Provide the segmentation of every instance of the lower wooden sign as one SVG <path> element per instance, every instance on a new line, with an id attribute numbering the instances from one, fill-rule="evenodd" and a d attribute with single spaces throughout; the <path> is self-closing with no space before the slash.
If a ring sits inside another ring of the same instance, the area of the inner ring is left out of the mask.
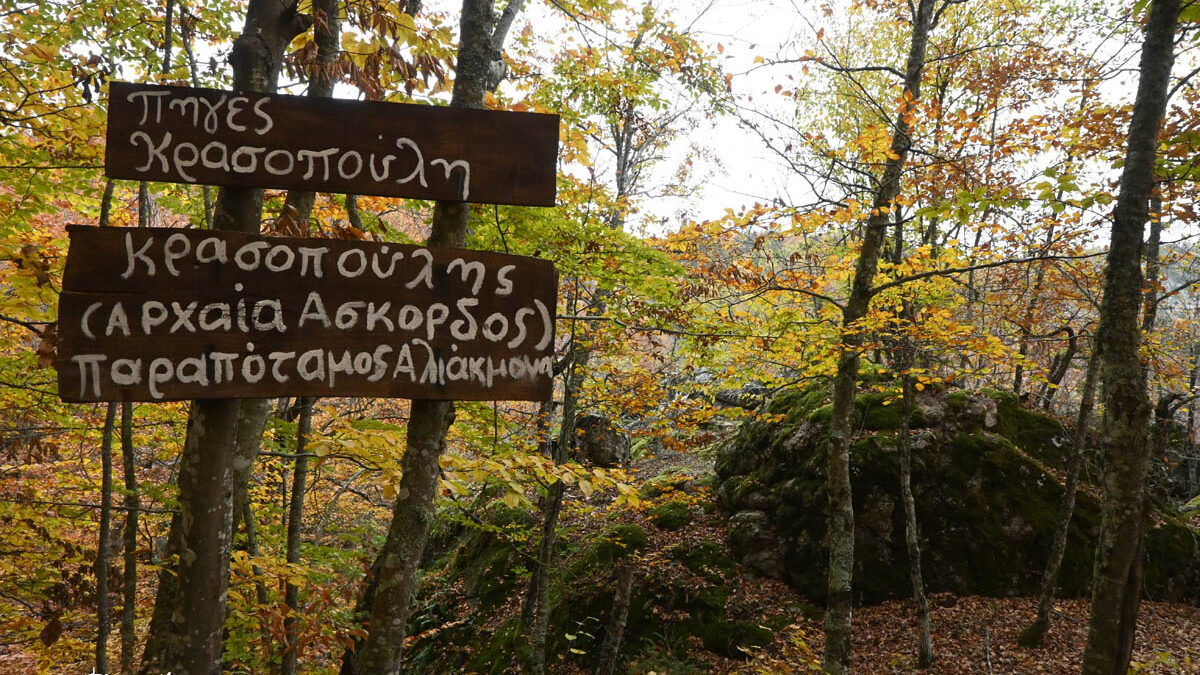
<path id="1" fill-rule="evenodd" d="M 224 232 L 153 228 L 126 229 L 71 226 L 69 251 L 59 309 L 59 391 L 64 401 L 160 401 L 199 398 L 260 398 L 286 396 L 367 396 L 475 400 L 543 400 L 551 396 L 557 280 L 553 265 L 546 260 L 487 252 L 336 240 L 280 238 Z"/>

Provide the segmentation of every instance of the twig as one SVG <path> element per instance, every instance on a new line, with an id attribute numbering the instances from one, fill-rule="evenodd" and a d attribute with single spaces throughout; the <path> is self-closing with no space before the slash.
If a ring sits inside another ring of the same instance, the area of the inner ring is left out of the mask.
<path id="1" fill-rule="evenodd" d="M 990 655 L 990 628 L 985 626 L 984 633 L 985 661 L 989 675 L 993 673 L 993 670 Z"/>

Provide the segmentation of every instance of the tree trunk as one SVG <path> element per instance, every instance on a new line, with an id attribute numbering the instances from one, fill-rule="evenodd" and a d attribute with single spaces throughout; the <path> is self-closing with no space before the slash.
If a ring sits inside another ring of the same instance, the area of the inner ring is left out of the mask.
<path id="1" fill-rule="evenodd" d="M 540 578 L 543 567 L 542 561 L 545 542 L 540 543 L 537 557 L 533 562 L 526 592 L 522 602 L 521 622 L 523 631 L 527 637 L 532 636 L 536 607 L 540 591 Z M 549 438 L 549 428 L 554 406 L 553 396 L 552 398 L 541 402 L 536 420 L 536 437 L 544 455 L 553 458 L 557 456 L 555 445 Z M 543 502 L 542 513 L 548 513 L 552 505 L 554 485 L 551 485 Z M 546 525 L 543 520 L 543 532 Z"/>
<path id="2" fill-rule="evenodd" d="M 438 459 L 445 445 L 445 435 L 454 415 L 453 403 L 441 401 L 413 400 L 407 435 L 407 449 L 401 460 L 402 475 L 392 521 L 378 564 L 374 601 L 370 613 L 367 636 L 356 658 L 356 672 L 365 675 L 394 675 L 399 672 L 401 651 L 412 599 L 416 591 L 418 567 L 433 517 L 433 500 L 437 487 Z"/>
<path id="3" fill-rule="evenodd" d="M 1040 302 L 1040 296 L 1044 285 L 1046 270 L 1046 264 L 1043 260 L 1030 264 L 1037 265 L 1034 281 L 1030 290 L 1030 297 L 1026 305 L 1019 327 L 1020 331 L 1018 355 L 1014 376 L 1013 390 L 1018 396 L 1022 393 L 1024 370 L 1024 361 L 1028 355 L 1029 347 L 1029 341 L 1036 310 Z M 1055 222 L 1048 227 L 1042 247 L 1035 253 L 1041 257 L 1048 253 L 1054 242 Z M 1060 190 L 1057 198 L 1061 198 L 1062 193 Z"/>
<path id="4" fill-rule="evenodd" d="M 1141 266 L 1143 231 L 1154 181 L 1157 141 L 1165 113 L 1169 80 L 1174 58 L 1174 39 L 1181 6 L 1180 0 L 1152 0 L 1140 64 L 1139 84 L 1131 117 L 1125 163 L 1113 219 L 1097 339 L 1104 393 L 1103 445 L 1105 454 L 1104 497 L 1101 528 L 1093 580 L 1092 604 L 1082 671 L 1086 675 L 1123 675 L 1128 667 L 1140 590 L 1145 505 L 1144 484 L 1147 471 L 1149 406 L 1145 370 L 1139 355 L 1141 332 L 1138 319 L 1143 283 Z"/>
<path id="5" fill-rule="evenodd" d="M 261 449 L 261 443 L 270 410 L 270 399 L 241 399 L 235 441 L 236 446 L 233 461 L 233 521 L 230 530 L 235 533 L 240 529 L 243 516 L 250 508 L 248 500 L 248 489 L 250 480 L 257 457 Z"/>
<path id="6" fill-rule="evenodd" d="M 1078 411 L 1072 449 L 1066 469 L 1064 492 L 1058 513 L 1057 525 L 1042 580 L 1036 619 L 1018 636 L 1018 644 L 1032 648 L 1040 647 L 1051 625 L 1051 614 L 1058 575 L 1064 555 L 1078 487 L 1078 479 L 1088 432 L 1088 426 L 1094 404 L 1095 386 L 1099 368 L 1099 357 L 1094 351 L 1089 360 Z"/>
<path id="7" fill-rule="evenodd" d="M 551 572 L 558 525 L 566 486 L 557 481 L 548 491 L 545 504 L 542 534 L 535 570 L 535 583 L 530 586 L 531 594 L 525 600 L 526 606 L 532 609 L 532 619 L 526 626 L 531 648 L 532 669 L 535 675 L 542 675 L 545 671 L 546 655 L 545 651 L 551 601 L 549 596 Z M 574 324 L 564 379 L 563 406 L 557 445 L 552 454 L 555 465 L 564 464 L 572 454 L 576 439 L 575 427 L 578 414 L 578 400 L 584 377 L 584 371 L 590 358 L 590 349 L 577 341 Z M 603 312 L 603 299 L 598 301 L 597 315 Z M 573 295 L 571 302 L 578 298 Z"/>
<path id="8" fill-rule="evenodd" d="M 242 506 L 242 515 L 246 537 L 246 550 L 253 559 L 260 555 L 257 537 L 256 521 L 251 506 L 247 503 Z M 256 564 L 252 564 L 252 572 L 255 578 L 256 599 L 260 605 L 265 606 L 269 603 L 269 595 L 263 578 L 264 574 L 261 568 Z"/>
<path id="9" fill-rule="evenodd" d="M 137 533 L 140 505 L 140 500 L 132 435 L 133 404 L 125 401 L 121 406 L 121 439 L 122 459 L 125 489 L 124 504 L 126 510 L 124 530 L 122 619 L 120 624 L 121 644 L 120 660 L 122 673 L 132 673 L 136 640 L 134 629 L 137 592 Z"/>
<path id="10" fill-rule="evenodd" d="M 306 488 L 308 464 L 305 448 L 310 431 L 314 398 L 306 397 L 301 400 L 301 411 L 298 423 L 296 453 L 293 476 L 291 500 L 288 512 L 286 551 L 286 560 L 289 565 L 298 564 L 300 559 L 300 543 L 303 514 L 303 501 Z M 299 587 L 289 580 L 285 585 L 285 603 L 287 610 L 284 621 L 285 641 L 283 658 L 281 671 L 282 675 L 296 675 L 298 662 L 299 642 L 298 638 L 299 626 Z"/>
<path id="11" fill-rule="evenodd" d="M 929 668 L 933 662 L 931 620 L 928 601 L 923 582 L 922 562 L 914 497 L 911 484 L 912 468 L 911 442 L 909 437 L 910 425 L 915 399 L 915 387 L 912 375 L 905 373 L 902 377 L 903 406 L 899 439 L 900 484 L 906 524 L 906 544 L 910 566 L 910 578 L 918 611 L 919 634 L 917 667 L 921 669 Z M 905 370 L 911 365 L 911 357 L 904 365 Z"/>
<path id="12" fill-rule="evenodd" d="M 433 517 L 433 501 L 437 486 L 439 457 L 444 449 L 446 433 L 454 417 L 454 404 L 448 401 L 414 400 L 411 405 L 405 452 L 401 460 L 402 477 L 387 538 L 380 553 L 367 635 L 355 659 L 354 670 L 365 675 L 393 675 L 399 671 L 401 651 L 412 600 L 416 590 L 418 568 Z M 498 22 L 493 16 L 491 0 L 463 0 L 460 21 L 460 36 L 451 106 L 458 108 L 482 108 L 489 69 L 495 55 L 499 54 L 512 19 L 520 8 L 522 0 L 510 0 Z M 437 201 L 427 246 L 460 247 L 464 246 L 469 208 L 465 202 Z"/>
<path id="13" fill-rule="evenodd" d="M 854 557 L 854 517 L 850 476 L 851 417 L 854 407 L 859 355 L 863 342 L 855 323 L 866 316 L 872 294 L 871 288 L 878 266 L 878 261 L 887 230 L 890 210 L 899 191 L 902 169 L 911 144 L 908 125 L 903 114 L 897 114 L 891 145 L 893 159 L 889 159 L 873 200 L 872 214 L 868 219 L 849 297 L 843 311 L 843 341 L 834 382 L 827 469 L 827 489 L 829 497 L 829 535 L 828 600 L 825 625 L 826 639 L 823 666 L 831 675 L 844 675 L 848 670 L 851 650 L 852 584 Z M 921 0 L 914 18 L 912 36 L 905 74 L 904 95 L 918 100 L 928 38 L 933 20 L 935 0 Z"/>
<path id="14" fill-rule="evenodd" d="M 180 468 L 179 483 L 180 517 L 172 520 L 172 535 L 178 543 L 177 583 L 160 584 L 155 607 L 156 618 L 143 661 L 143 673 L 175 672 L 190 675 L 215 675 L 219 674 L 232 536 L 235 444 L 240 405 L 238 399 L 212 399 L 193 402 Z M 233 84 L 235 90 L 274 93 L 285 47 L 310 24 L 311 18 L 297 14 L 295 4 L 268 0 L 250 0 L 243 34 L 235 40 L 230 58 L 233 68 Z M 215 229 L 257 233 L 261 222 L 262 189 L 224 188 L 219 192 L 213 222 Z"/>
<path id="15" fill-rule="evenodd" d="M 540 542 L 534 579 L 530 589 L 532 593 L 526 598 L 526 606 L 531 607 L 530 620 L 526 626 L 527 633 L 531 649 L 531 670 L 536 675 L 544 675 L 546 660 L 546 642 L 551 601 L 549 596 L 551 572 L 558 525 L 565 489 L 564 484 L 560 481 L 552 485 L 547 492 L 542 530 L 542 537 Z"/>
<path id="16" fill-rule="evenodd" d="M 114 426 L 117 404 L 111 402 L 107 405 L 105 421 L 102 434 L 102 449 L 101 500 L 99 532 L 95 565 L 98 627 L 95 648 L 96 673 L 108 673 L 107 644 L 111 628 L 110 616 L 111 602 L 108 585 L 111 518 L 112 484 L 112 453 Z"/>
<path id="17" fill-rule="evenodd" d="M 614 675 L 621 644 L 629 613 L 635 569 L 634 563 L 626 560 L 619 563 L 616 575 L 616 584 L 614 591 L 612 614 L 606 627 L 604 640 L 600 651 L 598 664 L 595 670 L 595 675 Z"/>

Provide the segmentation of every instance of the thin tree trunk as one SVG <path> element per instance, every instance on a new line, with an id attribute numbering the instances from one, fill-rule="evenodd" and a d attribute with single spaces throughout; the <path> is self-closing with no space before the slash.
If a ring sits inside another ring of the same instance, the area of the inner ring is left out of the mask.
<path id="1" fill-rule="evenodd" d="M 270 399 L 241 399 L 239 409 L 233 462 L 234 482 L 232 532 L 236 533 L 240 528 L 243 515 L 251 509 L 248 500 L 248 488 L 253 469 L 260 451 L 262 438 L 270 411 Z"/>
<path id="2" fill-rule="evenodd" d="M 1094 569 L 1092 603 L 1082 670 L 1085 675 L 1124 675 L 1129 664 L 1140 590 L 1145 507 L 1144 485 L 1147 471 L 1149 407 L 1145 370 L 1140 358 L 1141 332 L 1138 320 L 1143 282 L 1141 266 L 1143 232 L 1154 181 L 1157 143 L 1165 112 L 1171 70 L 1174 60 L 1174 39 L 1181 7 L 1181 0 L 1151 0 L 1141 60 L 1139 83 L 1130 123 L 1126 156 L 1113 218 L 1097 338 L 1104 394 L 1103 446 L 1105 454 L 1104 495 L 1101 529 Z"/>
<path id="3" fill-rule="evenodd" d="M 879 258 L 889 223 L 890 210 L 899 192 L 902 169 L 911 144 L 908 125 L 903 114 L 897 114 L 891 145 L 893 159 L 889 159 L 873 200 L 872 214 L 868 219 L 849 297 L 843 311 L 843 341 L 834 382 L 827 467 L 827 488 L 829 503 L 829 537 L 828 594 L 825 627 L 826 639 L 823 666 L 831 675 L 843 675 L 848 671 L 851 651 L 852 585 L 854 558 L 854 517 L 850 476 L 851 417 L 854 407 L 859 356 L 863 341 L 855 324 L 867 314 Z M 905 72 L 904 95 L 914 101 L 918 100 L 928 38 L 933 22 L 935 0 L 921 0 L 914 18 L 912 38 Z"/>
<path id="4" fill-rule="evenodd" d="M 533 632 L 535 612 L 540 592 L 540 578 L 543 567 L 542 563 L 544 540 L 539 546 L 538 556 L 533 563 L 526 592 L 522 602 L 521 622 L 523 631 L 526 636 L 531 636 Z M 549 438 L 549 427 L 554 405 L 553 398 L 540 402 L 536 425 L 536 432 L 539 445 L 542 449 L 542 453 L 552 458 L 556 456 L 554 445 Z M 544 501 L 543 512 L 547 513 L 550 508 L 552 496 L 551 492 L 555 486 L 550 486 Z M 543 532 L 545 528 L 545 520 L 543 526 Z"/>
<path id="5" fill-rule="evenodd" d="M 899 441 L 900 485 L 906 525 L 906 543 L 910 566 L 910 578 L 918 611 L 919 634 L 917 667 L 923 669 L 932 666 L 933 658 L 931 620 L 928 601 L 923 581 L 922 562 L 914 497 L 911 484 L 912 468 L 911 442 L 909 437 L 910 423 L 915 401 L 915 388 L 912 375 L 905 372 L 902 378 L 902 389 L 903 405 Z M 903 368 L 908 369 L 912 358 L 907 358 Z M 902 346 L 903 350 L 910 354 L 909 350 Z"/>
<path id="6" fill-rule="evenodd" d="M 163 624 L 153 624 L 143 663 L 143 673 L 175 672 L 190 675 L 218 675 L 221 667 L 221 653 L 232 536 L 235 444 L 240 405 L 238 399 L 210 399 L 194 401 L 180 467 L 179 482 L 180 517 L 172 520 L 178 543 L 177 584 L 161 584 L 156 599 L 156 613 Z M 233 65 L 233 85 L 236 90 L 274 93 L 284 50 L 294 37 L 307 29 L 311 19 L 297 13 L 295 5 L 274 0 L 250 0 L 243 34 L 235 40 L 230 58 Z M 262 189 L 224 187 L 219 193 L 213 221 L 215 229 L 257 233 L 261 224 Z"/>
<path id="7" fill-rule="evenodd" d="M 1028 354 L 1029 338 L 1032 332 L 1032 325 L 1037 307 L 1040 303 L 1040 298 L 1045 279 L 1046 265 L 1045 261 L 1039 261 L 1032 264 L 1037 266 L 1034 280 L 1021 322 L 1018 354 L 1018 358 L 1015 370 L 1013 388 L 1015 394 L 1020 395 L 1023 387 L 1024 361 Z M 1053 221 L 1047 229 L 1046 235 L 1041 249 L 1037 251 L 1037 255 L 1044 256 L 1054 243 L 1055 225 Z M 1061 190 L 1057 196 L 1061 198 Z"/>
<path id="8" fill-rule="evenodd" d="M 545 673 L 546 647 L 550 608 L 550 581 L 559 520 L 566 486 L 560 481 L 550 487 L 547 494 L 542 533 L 537 560 L 535 593 L 526 599 L 526 604 L 532 607 L 532 623 L 527 627 L 531 648 L 531 666 L 536 675 Z M 571 452 L 575 438 L 574 430 L 577 413 L 577 399 L 579 382 L 575 380 L 575 369 L 573 364 L 567 375 L 568 384 L 565 388 L 562 419 L 557 447 L 552 454 L 556 465 L 564 463 Z"/>
<path id="9" fill-rule="evenodd" d="M 1089 422 L 1094 404 L 1095 387 L 1099 368 L 1099 355 L 1094 352 L 1089 360 L 1076 421 L 1075 433 L 1071 453 L 1068 459 L 1063 497 L 1059 509 L 1056 529 L 1043 575 L 1036 619 L 1018 636 L 1018 644 L 1033 648 L 1040 647 L 1050 627 L 1054 595 L 1057 585 L 1058 575 L 1064 555 L 1077 492 L 1079 474 L 1086 442 Z"/>
<path id="10" fill-rule="evenodd" d="M 630 608 L 635 567 L 631 561 L 625 560 L 618 565 L 612 612 L 609 623 L 606 627 L 605 636 L 600 652 L 598 664 L 595 670 L 595 675 L 613 675 L 615 670 Z"/>
<path id="11" fill-rule="evenodd" d="M 111 210 L 111 204 L 115 185 L 113 179 L 108 179 L 105 185 L 105 189 L 102 197 L 101 206 L 98 222 L 98 226 L 103 227 L 109 226 Z"/>
<path id="12" fill-rule="evenodd" d="M 100 673 L 108 673 L 107 645 L 111 626 L 110 618 L 111 600 L 109 593 L 109 566 L 112 488 L 112 453 L 114 426 L 117 404 L 111 402 L 107 405 L 105 421 L 102 434 L 102 449 L 101 499 L 99 533 L 95 565 L 98 627 L 95 648 L 96 671 Z"/>
<path id="13" fill-rule="evenodd" d="M 565 489 L 561 482 L 557 482 L 548 490 L 540 546 L 535 570 L 537 583 L 531 587 L 534 595 L 526 598 L 526 604 L 533 608 L 531 625 L 527 626 L 531 650 L 532 667 L 535 675 L 543 675 L 545 671 L 547 634 L 551 601 L 549 595 L 551 573 L 558 526 Z M 563 464 L 572 454 L 576 439 L 575 427 L 578 414 L 579 393 L 582 387 L 585 370 L 591 354 L 589 348 L 578 341 L 573 321 L 571 343 L 564 379 L 563 405 L 557 445 L 553 452 L 553 459 L 556 465 Z M 604 302 L 601 297 L 592 310 L 602 314 Z M 572 307 L 578 298 L 577 294 L 573 294 L 571 299 Z"/>
<path id="14" fill-rule="evenodd" d="M 133 404 L 125 401 L 121 406 L 121 438 L 122 460 L 125 487 L 124 502 L 125 510 L 123 569 L 123 593 L 122 616 L 120 627 L 121 643 L 120 661 L 122 673 L 132 673 L 136 640 L 135 631 L 135 616 L 137 592 L 137 533 L 140 505 L 140 499 L 132 434 Z"/>
<path id="15" fill-rule="evenodd" d="M 162 72 L 167 75 L 171 68 L 170 64 L 173 39 L 173 24 L 174 0 L 167 0 L 165 8 L 164 35 L 164 52 L 162 66 Z"/>
<path id="16" fill-rule="evenodd" d="M 541 541 L 539 546 L 535 583 L 532 588 L 534 594 L 526 599 L 532 608 L 531 623 L 527 626 L 531 651 L 531 669 L 535 675 L 544 675 L 546 666 L 546 642 L 549 620 L 550 604 L 550 582 L 554 551 L 557 535 L 557 528 L 565 491 L 565 485 L 560 480 L 550 487 L 547 494 Z"/>
<path id="17" fill-rule="evenodd" d="M 246 537 L 246 550 L 252 558 L 258 557 L 260 553 L 257 537 L 256 523 L 252 509 L 248 503 L 244 503 L 242 516 Z M 252 572 L 255 577 L 256 598 L 259 604 L 265 606 L 269 601 L 269 595 L 263 578 L 264 574 L 261 568 L 256 564 L 252 564 Z"/>
<path id="18" fill-rule="evenodd" d="M 366 637 L 356 658 L 357 671 L 369 675 L 394 675 L 399 671 L 401 652 L 412 601 L 417 585 L 417 571 L 433 518 L 433 499 L 436 493 L 439 458 L 445 447 L 446 434 L 454 416 L 453 401 L 412 400 L 406 439 L 406 450 L 401 460 L 402 476 L 387 539 L 380 554 L 376 589 Z M 494 55 L 500 53 L 512 18 L 521 7 L 522 0 L 510 0 L 499 20 L 493 23 L 492 0 L 463 0 L 460 21 L 460 40 L 455 71 L 456 75 L 450 106 L 458 108 L 482 108 L 487 84 L 487 77 Z M 464 246 L 469 208 L 465 202 L 437 201 L 427 246 L 460 247 Z"/>
<path id="19" fill-rule="evenodd" d="M 353 227 L 361 231 L 365 231 L 364 225 L 358 205 L 357 200 L 357 196 L 352 194 L 346 194 L 344 201 L 344 205 L 348 220 Z"/>
<path id="20" fill-rule="evenodd" d="M 292 494 L 288 512 L 286 548 L 286 560 L 289 565 L 299 564 L 300 558 L 300 543 L 303 515 L 303 501 L 306 488 L 308 464 L 305 448 L 310 431 L 314 398 L 306 397 L 301 400 L 301 411 L 298 423 L 296 451 L 292 485 Z M 284 622 L 285 640 L 284 651 L 281 671 L 282 675 L 296 675 L 299 655 L 299 587 L 289 579 L 285 585 L 285 603 L 287 610 Z"/>

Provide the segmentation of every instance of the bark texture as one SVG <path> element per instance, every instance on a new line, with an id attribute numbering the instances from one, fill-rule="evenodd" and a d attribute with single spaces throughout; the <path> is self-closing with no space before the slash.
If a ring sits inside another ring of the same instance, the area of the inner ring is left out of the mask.
<path id="1" fill-rule="evenodd" d="M 843 342 L 834 383 L 827 469 L 827 486 L 829 497 L 829 540 L 828 597 L 825 624 L 826 639 L 823 666 L 831 675 L 843 675 L 848 671 L 851 651 L 852 585 L 854 558 L 854 523 L 849 454 L 852 441 L 852 420 L 859 356 L 864 341 L 854 325 L 866 315 L 872 295 L 871 290 L 889 224 L 890 209 L 899 192 L 902 171 L 911 143 L 909 127 L 902 114 L 897 114 L 891 145 L 892 157 L 887 163 L 873 199 L 873 215 L 868 219 L 849 297 L 843 311 Z M 929 33 L 933 23 L 935 0 L 921 0 L 917 8 L 905 73 L 904 92 L 914 100 L 918 99 Z"/>
<path id="2" fill-rule="evenodd" d="M 310 432 L 314 399 L 306 396 L 301 402 L 301 410 L 298 422 L 295 463 L 293 469 L 292 490 L 288 513 L 286 548 L 286 561 L 290 566 L 300 563 L 300 544 L 303 516 L 303 503 L 307 485 L 308 459 L 305 453 L 307 441 Z M 281 671 L 282 675 L 296 675 L 299 656 L 299 623 L 297 616 L 300 609 L 299 587 L 289 580 L 285 586 L 285 604 L 288 610 L 284 622 L 285 642 Z"/>
<path id="3" fill-rule="evenodd" d="M 1094 572 L 1092 604 L 1082 670 L 1085 675 L 1123 675 L 1128 668 L 1140 592 L 1145 509 L 1144 489 L 1149 447 L 1147 432 L 1150 414 L 1145 369 L 1138 355 L 1142 336 L 1138 319 L 1144 283 L 1141 266 L 1143 233 L 1154 183 L 1157 142 L 1165 112 L 1170 74 L 1174 59 L 1174 39 L 1181 7 L 1181 0 L 1153 0 L 1150 7 L 1140 64 L 1139 83 L 1131 118 L 1125 160 L 1114 214 L 1097 338 L 1104 395 L 1103 449 L 1105 454 L 1104 495 L 1101 529 Z"/>
<path id="4" fill-rule="evenodd" d="M 605 630 L 605 636 L 600 652 L 598 664 L 595 670 L 595 675 L 613 675 L 616 671 L 619 652 L 628 618 L 635 575 L 635 567 L 630 561 L 623 561 L 617 568 L 612 613 Z"/>
<path id="5" fill-rule="evenodd" d="M 930 667 L 933 662 L 932 632 L 929 605 L 923 579 L 918 525 L 914 495 L 912 489 L 912 458 L 909 421 L 913 413 L 915 394 L 914 377 L 910 374 L 904 374 L 902 384 L 903 406 L 899 439 L 900 486 L 906 525 L 905 531 L 906 545 L 910 567 L 910 577 L 918 612 L 918 626 L 919 630 L 917 667 L 922 669 Z"/>
<path id="6" fill-rule="evenodd" d="M 125 491 L 124 495 L 125 517 L 123 544 L 123 594 L 122 615 L 120 628 L 121 640 L 120 660 L 122 673 L 132 673 L 136 640 L 135 631 L 135 615 L 137 591 L 137 533 L 140 505 L 139 487 L 137 480 L 132 434 L 133 403 L 125 402 L 121 404 L 121 446 Z"/>
<path id="7" fill-rule="evenodd" d="M 353 660 L 344 660 L 342 672 L 369 675 L 394 675 L 399 672 L 402 646 L 412 602 L 418 583 L 418 565 L 424 550 L 433 516 L 433 505 L 438 479 L 438 460 L 445 446 L 446 433 L 454 417 L 454 403 L 449 401 L 413 400 L 406 438 L 406 450 L 401 460 L 402 476 L 387 538 L 374 567 L 373 592 L 367 636 Z M 488 86 L 490 65 L 498 56 L 513 15 L 519 10 L 522 0 L 511 0 L 499 20 L 494 16 L 492 0 L 463 0 L 460 18 L 460 36 L 451 107 L 481 109 Z M 465 241 L 469 208 L 465 202 L 438 201 L 435 205 L 431 234 L 425 245 L 441 247 L 462 247 Z"/>
<path id="8" fill-rule="evenodd" d="M 95 565 L 98 629 L 95 647 L 96 672 L 108 673 L 107 644 L 111 627 L 110 617 L 111 601 L 109 594 L 109 563 L 111 519 L 112 483 L 112 454 L 115 419 L 117 404 L 110 402 L 107 406 L 105 421 L 102 434 L 102 455 L 101 500 L 99 532 Z"/>
<path id="9" fill-rule="evenodd" d="M 212 399 L 193 402 L 180 468 L 179 481 L 180 516 L 173 520 L 169 546 L 179 554 L 173 582 L 169 569 L 162 574 L 142 667 L 144 673 L 174 672 L 190 675 L 219 675 L 221 666 L 221 652 L 231 550 L 234 494 L 234 458 L 241 401 L 234 399 Z M 234 90 L 274 93 L 284 50 L 295 36 L 307 29 L 312 19 L 297 13 L 295 3 L 270 0 L 250 0 L 242 35 L 235 40 L 231 54 Z M 213 220 L 214 228 L 252 233 L 259 232 L 262 207 L 262 189 L 226 188 L 219 192 Z"/>

